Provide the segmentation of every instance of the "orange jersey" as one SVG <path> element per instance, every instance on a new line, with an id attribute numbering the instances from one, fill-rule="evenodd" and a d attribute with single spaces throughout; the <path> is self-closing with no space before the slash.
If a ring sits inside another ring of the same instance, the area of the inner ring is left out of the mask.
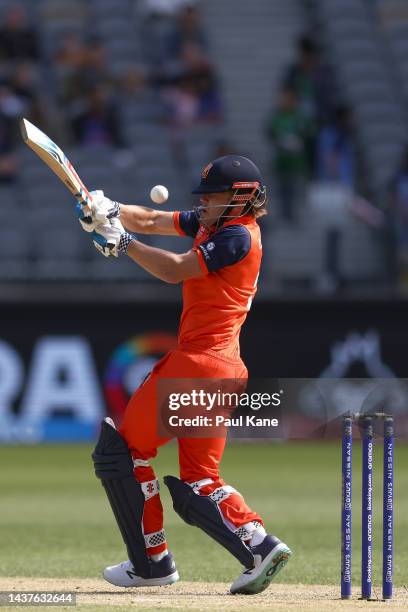
<path id="1" fill-rule="evenodd" d="M 222 352 L 226 357 L 234 359 L 239 357 L 239 334 L 256 291 L 262 255 L 262 250 L 260 229 L 254 217 L 250 214 L 227 221 L 213 234 L 205 226 L 200 225 L 194 212 L 177 212 L 173 213 L 175 226 L 180 235 L 194 237 L 193 248 L 197 254 L 203 275 L 183 282 L 183 309 L 179 331 L 179 345 Z"/>

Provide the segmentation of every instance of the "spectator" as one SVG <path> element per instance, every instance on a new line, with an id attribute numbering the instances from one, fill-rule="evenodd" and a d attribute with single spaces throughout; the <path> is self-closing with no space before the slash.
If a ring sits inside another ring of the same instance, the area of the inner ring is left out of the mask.
<path id="1" fill-rule="evenodd" d="M 75 31 L 68 31 L 63 36 L 53 56 L 54 66 L 58 72 L 63 72 L 71 73 L 82 69 L 85 64 L 86 56 L 86 49 L 81 39 Z"/>
<path id="2" fill-rule="evenodd" d="M 187 43 L 193 43 L 206 50 L 206 39 L 200 23 L 199 13 L 191 1 L 181 0 L 156 0 L 149 2 L 145 1 L 141 6 L 142 14 L 144 14 L 143 26 L 145 31 L 142 36 L 144 45 L 144 52 L 154 70 L 167 74 L 178 71 L 178 65 L 183 47 Z"/>
<path id="3" fill-rule="evenodd" d="M 292 66 L 290 66 L 285 76 L 284 81 L 286 85 L 294 90 L 298 98 L 299 104 L 305 114 L 321 125 L 327 122 L 331 117 L 335 97 L 334 87 L 332 76 L 328 68 L 322 62 L 319 49 L 312 39 L 307 36 L 303 36 L 298 40 L 297 53 L 297 58 Z"/>
<path id="4" fill-rule="evenodd" d="M 57 97 L 61 102 L 69 100 L 78 94 L 79 84 L 76 82 L 78 74 L 84 69 L 86 61 L 86 52 L 84 44 L 76 32 L 66 32 L 63 36 L 61 41 L 53 57 L 54 67 L 57 84 Z"/>
<path id="5" fill-rule="evenodd" d="M 197 46 L 188 42 L 183 49 L 181 57 L 180 72 L 163 83 L 163 97 L 167 111 L 167 120 L 170 125 L 186 127 L 198 122 L 218 122 L 222 117 L 221 101 L 218 89 L 218 85 L 214 69 L 210 61 Z"/>
<path id="6" fill-rule="evenodd" d="M 182 54 L 182 62 L 179 73 L 162 81 L 162 94 L 167 122 L 172 126 L 182 129 L 200 122 L 215 122 L 220 120 L 222 116 L 221 102 L 218 90 L 218 85 L 213 66 L 206 56 L 204 56 L 199 48 L 192 44 L 186 44 Z"/>
<path id="7" fill-rule="evenodd" d="M 5 79 L 0 81 L 0 113 L 9 121 L 12 128 L 11 132 L 13 141 L 14 143 L 21 142 L 18 125 L 18 121 L 23 115 L 26 108 L 24 104 L 24 100 L 15 93 L 9 81 Z"/>
<path id="8" fill-rule="evenodd" d="M 173 82 L 164 88 L 162 94 L 164 105 L 165 120 L 168 125 L 175 128 L 186 128 L 194 123 L 198 113 L 198 101 L 194 85 L 191 79 L 182 74 L 179 77 L 174 79 Z"/>
<path id="9" fill-rule="evenodd" d="M 193 6 L 185 6 L 180 12 L 178 16 L 175 28 L 169 37 L 167 45 L 167 57 L 176 62 L 181 57 L 186 45 L 193 45 L 206 54 L 208 50 L 207 40 L 201 24 L 200 14 L 197 8 Z"/>
<path id="10" fill-rule="evenodd" d="M 395 255 L 395 264 L 397 280 L 401 287 L 408 291 L 408 145 L 405 150 L 399 167 L 391 182 L 390 188 L 391 202 L 391 216 L 393 228 Z"/>
<path id="11" fill-rule="evenodd" d="M 37 73 L 33 68 L 32 64 L 24 61 L 16 64 L 9 83 L 10 89 L 10 96 L 14 96 L 18 102 L 19 108 L 14 112 L 16 127 L 16 132 L 18 131 L 17 124 L 17 120 L 23 115 L 47 132 L 47 130 L 50 126 L 51 112 L 49 100 L 44 94 L 43 88 L 39 88 Z M 20 140 L 19 133 L 16 139 Z"/>
<path id="12" fill-rule="evenodd" d="M 197 116 L 197 120 L 201 122 L 218 122 L 222 120 L 223 113 L 221 100 L 218 88 L 218 84 L 216 76 L 211 67 L 204 69 L 202 72 L 195 75 L 196 83 L 196 88 L 199 102 Z"/>
<path id="13" fill-rule="evenodd" d="M 119 75 L 118 82 L 121 105 L 125 115 L 144 123 L 148 121 L 158 122 L 162 120 L 163 116 L 163 105 L 159 95 L 152 89 L 149 76 L 143 67 L 135 64 L 127 66 L 129 67 Z"/>
<path id="14" fill-rule="evenodd" d="M 17 175 L 18 166 L 14 151 L 17 143 L 20 143 L 20 136 L 18 126 L 18 119 L 22 116 L 23 106 L 22 102 L 12 89 L 8 81 L 4 80 L 0 82 L 0 183 L 10 183 L 14 181 Z"/>
<path id="15" fill-rule="evenodd" d="M 143 67 L 136 65 L 132 65 L 127 67 L 127 68 L 121 76 L 120 81 L 121 89 L 124 95 L 128 96 L 131 98 L 142 96 L 143 97 L 146 91 L 147 85 L 147 77 L 143 68 Z"/>
<path id="16" fill-rule="evenodd" d="M 27 62 L 21 62 L 16 65 L 12 74 L 10 81 L 10 86 L 15 95 L 20 100 L 22 107 L 20 112 L 26 116 L 33 116 L 34 107 L 38 107 L 37 101 L 38 99 L 38 83 L 36 73 L 33 69 L 31 64 Z"/>
<path id="17" fill-rule="evenodd" d="M 101 40 L 97 37 L 91 37 L 82 47 L 79 41 L 65 40 L 65 44 L 61 49 L 61 53 L 60 58 L 64 58 L 67 69 L 65 74 L 61 71 L 62 78 L 59 86 L 61 93 L 61 102 L 66 105 L 74 104 L 83 96 L 83 92 L 88 90 L 91 85 L 97 85 L 101 84 L 107 87 L 112 86 L 114 80 L 110 68 L 106 49 Z M 73 48 L 76 47 L 75 53 Z"/>
<path id="18" fill-rule="evenodd" d="M 85 66 L 90 71 L 105 79 L 110 79 L 111 77 L 106 47 L 101 39 L 97 36 L 93 36 L 88 39 L 85 46 Z"/>
<path id="19" fill-rule="evenodd" d="M 331 73 L 322 62 L 319 49 L 312 39 L 307 36 L 301 36 L 298 42 L 297 49 L 297 57 L 295 61 L 288 69 L 284 77 L 284 84 L 295 92 L 300 107 L 304 115 L 321 127 L 331 120 L 335 96 L 334 85 Z M 315 168 L 316 141 L 314 132 L 305 142 L 307 150 L 308 170 L 309 176 L 313 179 Z"/>
<path id="20" fill-rule="evenodd" d="M 320 181 L 334 181 L 354 190 L 355 186 L 355 148 L 353 140 L 353 131 L 351 110 L 348 106 L 340 105 L 335 110 L 333 121 L 321 130 L 318 137 L 317 146 L 317 176 Z"/>
<path id="21" fill-rule="evenodd" d="M 191 5 L 193 4 L 192 0 L 138 0 L 138 7 L 141 11 L 147 15 L 152 16 L 166 17 L 170 16 L 172 17 L 178 13 L 181 9 L 187 5 Z"/>
<path id="22" fill-rule="evenodd" d="M 303 113 L 302 109 L 298 107 L 295 92 L 284 85 L 280 93 L 278 107 L 268 119 L 267 124 L 267 135 L 274 144 L 274 172 L 280 201 L 282 218 L 291 223 L 295 216 L 295 206 L 302 194 L 305 184 L 308 163 L 307 156 L 306 141 L 314 132 L 315 127 L 313 121 Z"/>
<path id="23" fill-rule="evenodd" d="M 85 48 L 80 38 L 77 33 L 73 31 L 69 31 L 64 34 L 60 43 L 54 55 L 55 66 L 72 71 L 81 69 L 85 61 Z"/>
<path id="24" fill-rule="evenodd" d="M 208 57 L 196 43 L 186 41 L 181 52 L 181 57 L 184 75 L 191 83 L 198 101 L 197 113 L 196 117 L 197 121 L 217 121 L 221 119 L 222 112 L 217 80 L 214 68 Z"/>
<path id="25" fill-rule="evenodd" d="M 83 145 L 110 145 L 119 148 L 124 148 L 124 142 L 121 131 L 118 107 L 115 100 L 112 98 L 104 85 L 93 85 L 87 92 L 85 99 L 78 104 L 76 111 L 71 121 L 71 126 L 76 142 Z"/>
<path id="26" fill-rule="evenodd" d="M 0 107 L 0 184 L 13 183 L 17 176 L 18 167 L 16 158 L 14 153 L 15 141 L 15 127 L 11 118 L 3 113 Z"/>
<path id="27" fill-rule="evenodd" d="M 36 32 L 34 28 L 28 24 L 26 12 L 22 6 L 16 4 L 9 7 L 5 15 L 4 23 L 0 30 L 0 58 L 3 60 L 24 60 L 37 61 L 40 55 L 38 41 Z"/>

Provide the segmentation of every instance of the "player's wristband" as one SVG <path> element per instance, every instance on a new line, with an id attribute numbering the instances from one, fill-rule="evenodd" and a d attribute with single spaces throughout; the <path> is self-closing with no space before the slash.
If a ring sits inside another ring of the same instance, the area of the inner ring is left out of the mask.
<path id="1" fill-rule="evenodd" d="M 118 248 L 119 252 L 127 254 L 128 248 L 130 244 L 133 240 L 135 240 L 134 236 L 126 232 L 125 232 L 121 234 L 119 243 Z"/>

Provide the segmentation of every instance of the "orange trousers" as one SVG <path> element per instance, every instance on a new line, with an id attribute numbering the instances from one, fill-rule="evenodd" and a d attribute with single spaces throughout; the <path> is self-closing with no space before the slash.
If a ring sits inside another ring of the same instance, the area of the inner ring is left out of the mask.
<path id="1" fill-rule="evenodd" d="M 143 519 L 143 528 L 148 554 L 156 554 L 165 550 L 167 546 L 163 529 L 163 512 L 155 473 L 148 461 L 156 456 L 158 447 L 167 443 L 171 438 L 159 437 L 157 430 L 157 384 L 159 378 L 230 379 L 247 379 L 247 369 L 241 360 L 224 359 L 217 353 L 208 350 L 202 351 L 179 348 L 164 356 L 156 365 L 148 377 L 129 400 L 120 432 L 127 442 L 134 461 L 134 474 L 137 481 L 141 483 L 145 496 L 145 505 Z M 198 491 L 200 495 L 208 495 L 226 484 L 219 476 L 219 466 L 227 440 L 223 438 L 178 438 L 180 479 L 188 483 L 198 483 Z M 217 504 L 225 522 L 232 531 L 254 520 L 262 524 L 262 519 L 248 507 L 241 495 L 228 486 L 228 493 L 222 492 L 222 500 Z"/>

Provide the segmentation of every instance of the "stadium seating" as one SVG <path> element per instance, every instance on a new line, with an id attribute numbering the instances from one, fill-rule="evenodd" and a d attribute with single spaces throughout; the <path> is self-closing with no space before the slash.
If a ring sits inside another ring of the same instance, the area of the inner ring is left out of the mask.
<path id="1" fill-rule="evenodd" d="M 372 3 L 361 0 L 345 0 L 341 3 L 334 0 L 314 0 L 313 4 L 326 52 L 333 64 L 345 97 L 352 107 L 357 120 L 356 125 L 357 137 L 361 144 L 366 173 L 365 179 L 370 190 L 372 199 L 380 203 L 387 185 L 396 167 L 404 144 L 407 126 L 407 122 L 397 82 L 393 77 L 392 59 L 385 48 L 377 26 L 377 18 L 372 9 Z"/>
<path id="2" fill-rule="evenodd" d="M 279 291 L 288 286 L 315 286 L 321 272 L 326 230 L 325 218 L 305 202 L 298 224 L 292 227 L 284 226 L 274 215 L 274 190 L 270 146 L 264 134 L 266 113 L 275 105 L 278 86 L 284 70 L 293 59 L 297 38 L 310 24 L 311 14 L 324 46 L 324 53 L 333 66 L 345 99 L 352 106 L 358 128 L 357 137 L 363 156 L 366 181 L 374 202 L 379 202 L 395 167 L 405 140 L 407 120 L 403 105 L 408 92 L 408 48 L 406 43 L 408 22 L 392 16 L 404 13 L 404 1 L 393 1 L 394 12 L 384 8 L 388 1 L 338 0 L 257 0 L 255 12 L 252 3 L 233 0 L 207 0 L 199 5 L 210 44 L 210 53 L 218 72 L 225 109 L 225 123 L 217 126 L 199 125 L 187 129 L 176 140 L 172 131 L 160 121 L 162 107 L 153 88 L 138 96 L 121 95 L 120 107 L 127 146 L 125 150 L 74 146 L 68 141 L 61 144 L 89 187 L 103 189 L 108 196 L 126 202 L 148 202 L 150 187 L 161 182 L 169 187 L 170 199 L 164 209 L 189 208 L 191 204 L 190 188 L 198 180 L 201 167 L 213 157 L 220 141 L 225 141 L 236 151 L 254 158 L 261 167 L 269 185 L 272 215 L 265 223 L 265 279 L 269 279 L 268 290 Z M 0 280 L 82 280 L 148 280 L 148 275 L 127 261 L 115 266 L 98 257 L 74 223 L 68 222 L 73 206 L 72 197 L 43 164 L 22 144 L 18 149 L 21 172 L 15 188 L 0 188 L 9 207 L 17 200 L 33 225 L 23 229 L 10 223 L 2 231 L 2 260 Z M 27 0 L 23 3 L 40 32 L 44 58 L 41 75 L 51 97 L 55 94 L 55 76 L 51 59 L 62 34 L 67 31 L 100 36 L 107 50 L 111 69 L 116 76 L 132 65 L 148 71 L 155 58 L 158 43 L 137 0 L 88 0 L 83 2 L 42 0 L 34 3 Z M 351 217 L 347 217 L 341 257 L 344 277 L 349 278 L 381 278 L 384 272 L 381 252 L 371 231 Z M 173 239 L 157 237 L 151 243 L 158 246 L 181 248 Z M 156 28 L 168 28 L 170 21 L 162 20 Z M 10 2 L 0 0 L 0 14 Z M 52 263 L 53 248 L 60 262 Z M 45 220 L 43 226 L 36 221 L 36 216 Z"/>

